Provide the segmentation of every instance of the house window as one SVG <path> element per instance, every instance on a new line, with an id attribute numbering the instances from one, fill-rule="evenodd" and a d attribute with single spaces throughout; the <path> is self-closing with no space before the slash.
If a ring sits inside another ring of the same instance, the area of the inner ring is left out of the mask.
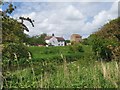
<path id="1" fill-rule="evenodd" d="M 55 41 L 52 42 L 55 43 Z"/>
<path id="2" fill-rule="evenodd" d="M 60 46 L 60 44 L 57 45 Z"/>

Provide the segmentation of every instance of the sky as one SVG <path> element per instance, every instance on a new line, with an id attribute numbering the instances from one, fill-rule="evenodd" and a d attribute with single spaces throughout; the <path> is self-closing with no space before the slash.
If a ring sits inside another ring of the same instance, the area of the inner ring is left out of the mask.
<path id="1" fill-rule="evenodd" d="M 29 17 L 36 22 L 34 22 L 35 27 L 32 27 L 30 23 L 26 21 L 23 23 L 29 28 L 30 32 L 24 32 L 30 35 L 30 36 L 39 35 L 43 33 L 47 33 L 48 35 L 52 35 L 54 32 L 55 36 L 65 37 L 63 38 L 68 39 L 70 39 L 71 34 L 79 34 L 84 38 L 88 37 L 91 34 L 95 32 L 104 25 L 104 24 L 109 22 L 109 21 L 118 17 L 118 2 L 114 1 L 116 2 L 14 2 L 13 4 L 18 7 L 17 8 L 11 16 L 19 21 L 19 18 L 20 16 Z"/>

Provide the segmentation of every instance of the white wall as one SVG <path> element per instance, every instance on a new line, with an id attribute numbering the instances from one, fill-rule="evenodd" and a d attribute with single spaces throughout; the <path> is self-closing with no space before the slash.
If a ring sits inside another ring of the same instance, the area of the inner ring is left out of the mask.
<path id="1" fill-rule="evenodd" d="M 49 40 L 45 40 L 45 41 L 48 45 L 49 41 Z"/>
<path id="2" fill-rule="evenodd" d="M 50 38 L 52 39 L 46 40 L 45 41 L 48 45 L 52 44 L 50 45 L 59 46 L 65 46 L 65 42 L 63 41 L 58 42 L 58 40 L 54 37 Z"/>
<path id="3" fill-rule="evenodd" d="M 53 37 L 50 39 L 45 41 L 49 46 L 50 44 L 56 46 L 58 46 L 58 42 L 56 38 L 54 37 Z"/>
<path id="4" fill-rule="evenodd" d="M 64 41 L 60 41 L 59 43 L 58 41 L 58 46 L 65 46 L 65 42 Z"/>
<path id="5" fill-rule="evenodd" d="M 53 36 L 50 40 L 51 44 L 55 46 L 58 46 L 58 40 L 54 37 Z"/>

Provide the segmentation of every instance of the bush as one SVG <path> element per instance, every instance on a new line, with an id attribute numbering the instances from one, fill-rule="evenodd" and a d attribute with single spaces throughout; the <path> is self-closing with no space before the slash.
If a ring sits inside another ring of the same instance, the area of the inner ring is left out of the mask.
<path id="1" fill-rule="evenodd" d="M 119 42 L 118 44 L 115 40 L 110 39 L 106 39 L 96 35 L 93 35 L 91 41 L 92 49 L 99 60 L 101 57 L 102 60 L 111 61 L 112 60 L 113 52 L 112 54 L 112 49 L 111 49 L 107 46 L 111 46 L 114 47 L 119 46 Z"/>
<path id="2" fill-rule="evenodd" d="M 70 53 L 71 52 L 75 53 L 79 52 L 83 52 L 84 51 L 82 45 L 78 44 L 76 44 L 69 46 Z"/>
<path id="3" fill-rule="evenodd" d="M 28 51 L 27 47 L 22 44 L 10 43 L 9 44 L 5 44 L 2 52 L 3 54 L 2 53 L 3 60 L 6 59 L 14 60 L 17 56 L 17 59 L 24 58 L 28 58 L 29 57 L 28 52 Z M 16 53 L 16 57 L 15 55 Z"/>

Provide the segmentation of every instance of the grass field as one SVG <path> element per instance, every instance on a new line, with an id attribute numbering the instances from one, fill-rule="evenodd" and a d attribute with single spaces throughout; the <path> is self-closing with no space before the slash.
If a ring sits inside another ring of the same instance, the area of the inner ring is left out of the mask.
<path id="1" fill-rule="evenodd" d="M 91 46 L 84 45 L 83 47 L 83 51 L 74 52 L 74 50 L 71 50 L 69 46 L 65 47 L 29 47 L 29 49 L 32 53 L 32 55 L 33 59 L 27 61 L 26 66 L 25 68 L 22 68 L 22 65 L 18 63 L 15 70 L 8 70 L 5 72 L 4 73 L 5 78 L 4 87 L 9 88 L 118 88 L 120 83 L 119 78 L 119 65 L 116 61 L 108 62 L 97 61 L 92 51 Z M 71 56 L 71 58 L 65 58 L 68 57 L 67 55 Z M 59 60 L 63 60 L 62 61 L 58 63 Z M 52 58 L 56 56 L 58 58 Z M 78 57 L 76 58 L 76 55 L 80 57 Z M 71 61 L 67 60 L 70 59 L 71 59 Z M 72 59 L 76 59 L 76 60 L 72 60 Z"/>

